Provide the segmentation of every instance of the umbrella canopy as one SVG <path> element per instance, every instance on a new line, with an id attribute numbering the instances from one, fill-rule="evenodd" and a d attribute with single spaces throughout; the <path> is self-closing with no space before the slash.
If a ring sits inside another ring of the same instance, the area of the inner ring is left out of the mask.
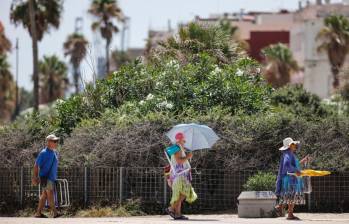
<path id="1" fill-rule="evenodd" d="M 326 176 L 331 174 L 331 172 L 329 171 L 311 170 L 313 169 L 304 169 L 306 170 L 302 170 L 300 176 L 307 176 L 311 177 L 322 176 Z M 295 177 L 296 173 L 288 173 L 288 175 L 294 175 Z"/>
<path id="2" fill-rule="evenodd" d="M 184 134 L 186 142 L 184 146 L 188 149 L 192 151 L 202 149 L 207 149 L 212 147 L 216 142 L 219 138 L 215 132 L 209 127 L 205 125 L 201 125 L 193 123 L 189 124 L 180 124 L 173 127 L 166 135 L 171 141 L 174 145 L 176 143 L 176 139 L 175 138 L 176 134 L 180 132 Z"/>
<path id="3" fill-rule="evenodd" d="M 324 176 L 329 175 L 332 173 L 328 171 L 323 171 L 308 169 L 306 169 L 301 171 L 301 176 Z"/>

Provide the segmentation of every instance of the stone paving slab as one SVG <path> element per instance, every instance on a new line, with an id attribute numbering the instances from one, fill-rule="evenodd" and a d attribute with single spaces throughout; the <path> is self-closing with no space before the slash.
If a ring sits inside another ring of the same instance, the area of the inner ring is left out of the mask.
<path id="1" fill-rule="evenodd" d="M 283 223 L 302 224 L 326 224 L 330 223 L 339 224 L 349 224 L 349 213 L 339 214 L 328 213 L 324 214 L 306 213 L 297 214 L 297 216 L 303 220 L 299 221 L 289 221 L 284 218 L 247 219 L 238 218 L 237 215 L 231 215 L 227 214 L 223 215 L 187 215 L 191 219 L 187 221 L 178 221 L 172 220 L 167 216 L 152 216 L 130 217 L 93 218 L 61 218 L 53 219 L 51 218 L 47 219 L 27 218 L 5 217 L 0 217 L 0 224 L 105 224 L 120 224 L 118 223 L 127 224 L 142 224 L 146 223 L 153 224 L 163 224 L 180 222 L 181 223 L 217 224 L 231 223 L 236 224 L 279 224 Z"/>

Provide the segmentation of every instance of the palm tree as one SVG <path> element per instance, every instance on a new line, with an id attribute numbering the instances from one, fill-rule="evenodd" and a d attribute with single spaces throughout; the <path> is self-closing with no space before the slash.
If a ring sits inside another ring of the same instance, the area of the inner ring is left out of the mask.
<path id="1" fill-rule="evenodd" d="M 75 91 L 77 95 L 79 92 L 79 83 L 80 73 L 79 68 L 81 63 L 83 59 L 86 55 L 88 42 L 83 35 L 76 33 L 72 33 L 74 34 L 69 35 L 66 41 L 63 46 L 65 51 L 65 56 L 69 55 L 71 64 L 73 65 L 74 75 L 73 74 L 74 79 Z"/>
<path id="2" fill-rule="evenodd" d="M 215 26 L 205 24 L 191 23 L 180 28 L 177 36 L 171 37 L 164 42 L 160 43 L 160 47 L 150 53 L 150 60 L 153 60 L 157 58 L 161 60 L 162 56 L 167 56 L 174 57 L 185 63 L 194 58 L 199 54 L 204 52 L 217 59 L 218 63 L 229 63 L 238 57 L 238 55 L 244 53 L 239 47 L 236 41 L 232 41 L 232 29 L 217 25 Z"/>
<path id="3" fill-rule="evenodd" d="M 56 99 L 63 98 L 68 85 L 67 72 L 67 67 L 64 62 L 60 61 L 57 56 L 53 55 L 54 56 L 44 56 L 43 60 L 39 62 L 39 68 L 41 77 L 40 80 L 40 89 L 41 103 L 49 103 L 55 101 Z"/>
<path id="4" fill-rule="evenodd" d="M 15 84 L 13 80 L 12 75 L 10 71 L 10 66 L 8 62 L 7 63 L 7 59 L 6 55 L 0 54 L 0 120 L 5 121 L 9 121 L 13 112 L 15 108 Z"/>
<path id="5" fill-rule="evenodd" d="M 119 21 L 123 21 L 123 15 L 121 9 L 118 5 L 116 0 L 93 0 L 90 7 L 89 12 L 91 14 L 98 18 L 98 20 L 92 24 L 92 30 L 95 31 L 99 28 L 101 35 L 106 41 L 106 70 L 109 74 L 110 64 L 109 54 L 110 46 L 113 37 L 113 33 L 117 33 L 119 30 L 117 26 L 113 22 L 113 18 Z"/>
<path id="6" fill-rule="evenodd" d="M 317 35 L 317 40 L 321 40 L 321 45 L 319 45 L 318 50 L 319 52 L 324 51 L 327 53 L 331 66 L 331 70 L 333 77 L 333 88 L 336 89 L 339 87 L 339 74 L 340 70 L 345 62 L 346 56 L 349 50 L 349 20 L 345 16 L 339 15 L 332 15 L 325 18 L 324 23 L 325 26 L 321 29 Z"/>
<path id="7" fill-rule="evenodd" d="M 60 21 L 60 17 L 62 10 L 62 0 L 20 0 L 12 2 L 11 9 L 10 17 L 13 23 L 17 24 L 22 24 L 24 28 L 28 29 L 28 31 L 32 39 L 33 57 L 33 72 L 34 94 L 34 110 L 38 110 L 39 102 L 39 85 L 38 62 L 38 41 L 41 41 L 44 35 L 51 27 L 58 28 Z"/>
<path id="8" fill-rule="evenodd" d="M 5 52 L 7 52 L 11 51 L 11 43 L 5 35 L 4 27 L 3 26 L 1 22 L 0 23 L 0 54 L 5 54 Z"/>
<path id="9" fill-rule="evenodd" d="M 294 59 L 291 51 L 286 45 L 279 43 L 280 44 L 271 45 L 261 50 L 264 55 L 265 55 L 266 59 L 265 73 L 267 81 L 275 88 L 283 86 L 290 82 L 291 74 L 298 71 L 299 69 L 297 62 Z"/>

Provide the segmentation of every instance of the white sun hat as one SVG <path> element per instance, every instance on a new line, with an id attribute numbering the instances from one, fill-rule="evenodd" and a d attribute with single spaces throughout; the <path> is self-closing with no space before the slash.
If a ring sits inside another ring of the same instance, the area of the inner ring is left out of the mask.
<path id="1" fill-rule="evenodd" d="M 59 140 L 59 137 L 55 136 L 57 135 L 51 134 L 47 136 L 46 139 L 48 141 L 52 140 L 55 141 Z"/>
<path id="2" fill-rule="evenodd" d="M 301 142 L 299 141 L 294 141 L 292 138 L 288 137 L 289 138 L 285 138 L 283 141 L 283 146 L 280 148 L 278 149 L 281 151 L 287 150 L 291 144 L 298 144 Z"/>

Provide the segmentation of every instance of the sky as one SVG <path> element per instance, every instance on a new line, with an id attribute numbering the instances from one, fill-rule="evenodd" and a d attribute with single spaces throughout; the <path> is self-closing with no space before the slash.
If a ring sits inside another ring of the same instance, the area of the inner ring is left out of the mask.
<path id="1" fill-rule="evenodd" d="M 173 29 L 177 24 L 192 21 L 196 15 L 203 17 L 207 17 L 211 14 L 229 12 L 237 12 L 243 9 L 246 11 L 278 11 L 282 9 L 292 10 L 297 9 L 299 0 L 117 0 L 120 6 L 126 16 L 130 17 L 130 25 L 129 34 L 126 42 L 128 47 L 144 47 L 149 28 L 157 30 L 163 30 L 167 29 L 169 21 Z M 60 26 L 58 30 L 52 29 L 47 33 L 39 44 L 39 60 L 45 55 L 57 54 L 63 60 L 68 63 L 68 59 L 64 57 L 63 48 L 63 44 L 69 34 L 74 32 L 75 21 L 76 17 L 83 17 L 82 32 L 91 44 L 91 46 L 87 57 L 82 64 L 81 69 L 84 80 L 89 81 L 92 79 L 92 74 L 96 67 L 96 64 L 94 59 L 96 55 L 104 55 L 104 40 L 96 41 L 96 36 L 91 30 L 91 24 L 94 18 L 87 13 L 91 0 L 64 0 L 62 17 Z M 16 37 L 19 41 L 19 59 L 18 80 L 19 86 L 31 90 L 33 85 L 31 80 L 32 68 L 32 43 L 27 31 L 21 25 L 17 26 L 11 23 L 9 16 L 12 0 L 0 0 L 0 21 L 5 25 L 5 33 L 15 47 Z M 15 75 L 15 66 L 16 62 L 15 49 L 9 55 L 12 74 Z M 120 48 L 120 34 L 113 39 L 111 46 L 112 50 Z M 337 2 L 340 0 L 332 0 L 332 2 Z"/>

